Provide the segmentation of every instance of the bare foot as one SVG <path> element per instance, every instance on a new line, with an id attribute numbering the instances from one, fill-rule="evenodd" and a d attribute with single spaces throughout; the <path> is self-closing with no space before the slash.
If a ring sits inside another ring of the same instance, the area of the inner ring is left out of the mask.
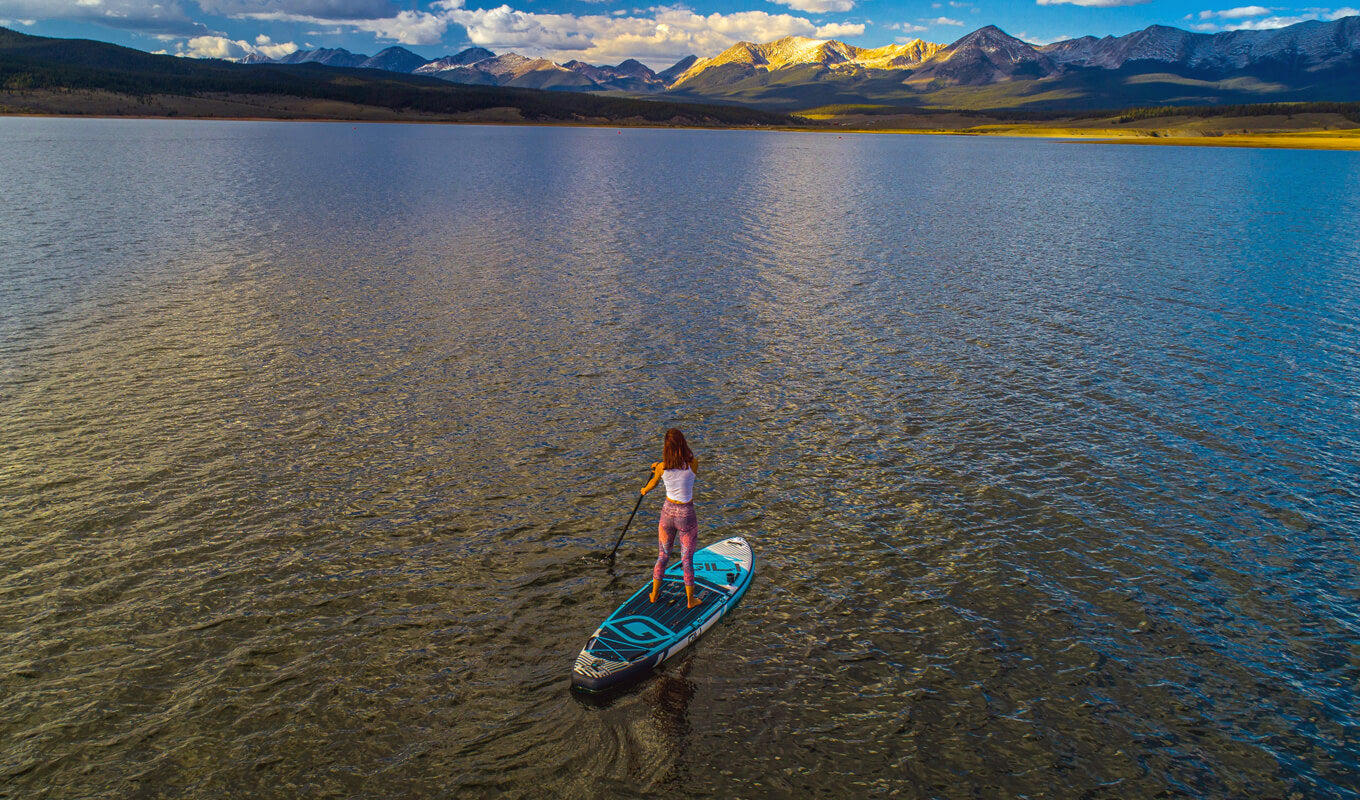
<path id="1" fill-rule="evenodd" d="M 694 598 L 690 598 L 686 607 L 691 609 L 698 606 L 702 603 L 701 599 Z"/>
<path id="2" fill-rule="evenodd" d="M 649 601 L 653 603 L 658 599 L 658 594 L 656 590 L 653 590 L 649 595 Z"/>

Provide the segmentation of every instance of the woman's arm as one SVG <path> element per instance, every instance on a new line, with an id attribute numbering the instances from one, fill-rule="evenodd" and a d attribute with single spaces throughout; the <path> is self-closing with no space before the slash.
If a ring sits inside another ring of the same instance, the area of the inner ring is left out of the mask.
<path id="1" fill-rule="evenodd" d="M 641 489 L 641 494 L 644 495 L 653 488 L 662 477 L 664 466 L 664 462 L 657 462 L 652 464 L 653 472 L 651 479 L 646 486 Z"/>
<path id="2" fill-rule="evenodd" d="M 697 456 L 691 458 L 690 465 L 691 470 L 695 473 L 696 477 L 699 473 L 699 468 Z"/>

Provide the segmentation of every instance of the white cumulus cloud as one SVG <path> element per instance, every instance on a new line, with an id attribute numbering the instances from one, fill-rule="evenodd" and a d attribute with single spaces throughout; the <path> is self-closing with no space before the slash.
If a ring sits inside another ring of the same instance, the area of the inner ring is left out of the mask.
<path id="1" fill-rule="evenodd" d="M 250 54 L 259 54 L 272 58 L 280 58 L 297 50 L 298 46 L 294 42 L 274 43 L 269 36 L 260 33 L 253 44 L 244 40 L 235 40 L 217 35 L 194 36 L 177 46 L 175 55 L 193 58 L 238 59 Z"/>
<path id="2" fill-rule="evenodd" d="M 468 9 L 463 0 L 438 0 L 430 7 L 449 22 L 465 28 L 470 42 L 500 53 L 513 50 L 524 55 L 547 57 L 559 61 L 581 58 L 598 64 L 632 58 L 665 66 L 686 55 L 712 56 L 740 41 L 769 42 L 789 35 L 814 36 L 819 27 L 804 17 L 759 11 L 701 14 L 681 7 L 656 7 L 624 16 L 609 14 L 585 15 L 536 13 L 516 10 L 504 5 L 493 9 Z"/>
<path id="3" fill-rule="evenodd" d="M 832 23 L 820 26 L 801 16 L 755 11 L 703 14 L 681 7 L 656 7 L 628 12 L 621 16 L 613 12 L 581 15 L 521 11 L 505 5 L 487 9 L 467 8 L 465 0 L 436 0 L 427 11 L 404 11 L 384 17 L 364 19 L 325 19 L 284 12 L 259 12 L 247 14 L 247 18 L 333 25 L 374 34 L 378 38 L 414 45 L 438 45 L 449 29 L 463 28 L 470 43 L 501 53 L 513 51 L 527 56 L 549 58 L 559 62 L 578 58 L 600 64 L 634 58 L 665 67 L 687 54 L 712 56 L 740 41 L 768 42 L 787 36 L 858 36 L 867 28 L 864 24 Z M 264 0 L 215 0 L 235 3 L 260 2 Z M 324 0 L 328 2 L 366 2 L 370 0 Z M 318 2 L 323 0 L 286 0 L 291 3 Z"/>
<path id="4" fill-rule="evenodd" d="M 370 32 L 379 38 L 409 45 L 435 45 L 440 43 L 449 24 L 445 17 L 414 11 L 401 11 L 394 17 L 346 22 L 359 30 Z"/>
<path id="5" fill-rule="evenodd" d="M 817 28 L 814 35 L 819 38 L 838 38 L 862 36 L 866 28 L 865 24 L 834 23 L 830 23 Z"/>
<path id="6" fill-rule="evenodd" d="M 252 51 L 251 45 L 246 41 L 232 40 L 225 37 L 212 35 L 189 38 L 186 46 L 177 54 L 193 58 L 234 59 L 240 58 Z"/>
<path id="7" fill-rule="evenodd" d="M 446 0 L 434 3 L 432 7 L 442 10 L 441 19 L 466 27 L 469 40 L 474 44 L 494 49 L 515 47 L 548 50 L 586 50 L 591 48 L 591 39 L 581 28 L 609 27 L 609 23 L 623 23 L 625 19 L 601 15 L 578 16 L 566 14 L 540 14 L 516 10 L 506 5 L 488 9 L 467 9 L 461 0 Z"/>
<path id="8" fill-rule="evenodd" d="M 1197 18 L 1205 21 L 1189 26 L 1195 30 L 1207 32 L 1243 30 L 1273 30 L 1309 21 L 1320 20 L 1332 21 L 1346 17 L 1360 15 L 1360 10 L 1349 7 L 1334 9 L 1309 9 L 1300 14 L 1286 15 L 1271 14 L 1277 10 L 1258 6 L 1248 6 L 1230 9 L 1201 11 L 1187 19 Z M 1230 21 L 1225 23 L 1211 21 L 1216 19 Z"/>
<path id="9" fill-rule="evenodd" d="M 933 19 L 924 19 L 920 21 L 927 25 L 944 26 L 963 26 L 964 22 L 941 16 Z"/>
<path id="10" fill-rule="evenodd" d="M 270 37 L 264 34 L 256 36 L 254 51 L 267 57 L 277 59 L 293 53 L 299 49 L 298 45 L 294 42 L 274 43 Z"/>
<path id="11" fill-rule="evenodd" d="M 1130 6 L 1144 4 L 1151 0 L 1036 0 L 1037 5 L 1046 6 L 1068 4 L 1084 7 L 1104 8 Z"/>
<path id="12" fill-rule="evenodd" d="M 1290 16 L 1273 16 L 1260 19 L 1247 20 L 1225 26 L 1225 30 L 1271 30 L 1286 27 L 1303 22 L 1317 19 L 1317 15 L 1305 14 Z"/>
<path id="13" fill-rule="evenodd" d="M 1262 16 L 1271 13 L 1271 9 L 1259 6 L 1246 6 L 1221 11 L 1211 12 L 1212 15 L 1225 19 L 1239 19 Z"/>
<path id="14" fill-rule="evenodd" d="M 772 2 L 786 6 L 795 10 L 813 14 L 824 13 L 846 12 L 852 10 L 855 4 L 854 0 L 770 0 Z"/>

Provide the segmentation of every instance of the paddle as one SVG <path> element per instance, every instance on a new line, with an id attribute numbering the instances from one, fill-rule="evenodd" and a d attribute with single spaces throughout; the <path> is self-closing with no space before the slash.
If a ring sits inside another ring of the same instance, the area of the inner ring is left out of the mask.
<path id="1" fill-rule="evenodd" d="M 639 498 L 623 529 L 620 534 L 619 538 L 607 559 L 608 561 L 612 562 L 616 552 L 623 539 L 626 532 L 638 510 L 645 495 L 639 493 Z"/>

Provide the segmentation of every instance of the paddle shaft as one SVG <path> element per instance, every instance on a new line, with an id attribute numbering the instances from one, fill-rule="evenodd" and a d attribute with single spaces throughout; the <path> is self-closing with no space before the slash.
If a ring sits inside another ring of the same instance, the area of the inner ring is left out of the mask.
<path id="1" fill-rule="evenodd" d="M 638 500 L 623 529 L 620 534 L 619 538 L 607 559 L 612 561 L 616 552 L 622 541 L 626 532 L 638 510 L 642 501 L 645 496 L 640 493 Z"/>

